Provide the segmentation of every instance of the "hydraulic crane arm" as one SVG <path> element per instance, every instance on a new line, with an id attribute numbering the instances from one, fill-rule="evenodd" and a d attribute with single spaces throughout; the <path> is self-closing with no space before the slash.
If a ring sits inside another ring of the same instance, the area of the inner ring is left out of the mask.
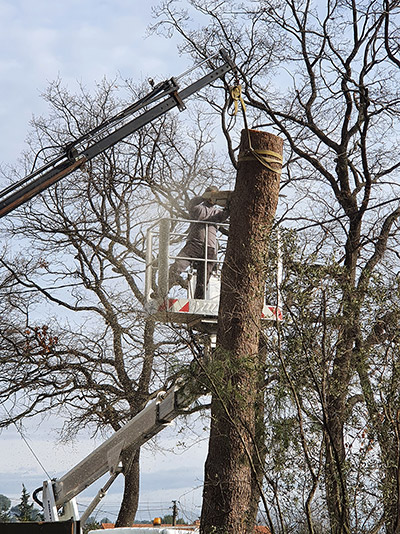
<path id="1" fill-rule="evenodd" d="M 45 521 L 58 521 L 59 517 L 58 511 L 61 507 L 74 517 L 73 504 L 74 498 L 85 489 L 109 471 L 111 478 L 111 483 L 119 473 L 119 466 L 122 452 L 130 448 L 138 448 L 167 426 L 179 415 L 183 413 L 200 395 L 192 394 L 192 388 L 186 386 L 182 383 L 177 383 L 149 404 L 124 426 L 67 473 L 60 478 L 53 481 L 45 481 L 43 485 L 43 503 L 34 497 L 37 502 L 43 505 Z M 98 495 L 96 504 L 105 495 L 102 491 Z M 89 506 L 91 512 L 94 506 Z M 83 522 L 86 516 L 81 518 Z M 66 520 L 72 516 L 65 517 Z"/>
<path id="2" fill-rule="evenodd" d="M 138 101 L 68 145 L 63 153 L 44 165 L 21 180 L 0 192 L 0 218 L 26 202 L 101 153 L 152 121 L 156 119 L 175 107 L 181 110 L 185 109 L 184 100 L 230 71 L 235 70 L 235 66 L 224 50 L 221 50 L 218 55 L 222 57 L 224 63 L 179 92 L 179 86 L 175 78 L 157 84 L 150 93 Z M 125 119 L 143 109 L 141 114 L 122 124 Z M 165 97 L 161 102 L 148 109 L 148 106 Z M 205 61 L 213 60 L 214 56 Z M 82 147 L 85 141 L 86 146 Z"/>

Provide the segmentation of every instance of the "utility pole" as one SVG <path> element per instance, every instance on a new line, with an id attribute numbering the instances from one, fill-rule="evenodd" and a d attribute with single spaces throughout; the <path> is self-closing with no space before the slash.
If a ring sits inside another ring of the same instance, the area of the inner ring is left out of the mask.
<path id="1" fill-rule="evenodd" d="M 177 516 L 177 507 L 176 500 L 173 500 L 172 503 L 173 503 L 172 512 L 172 526 L 176 526 Z"/>
<path id="2" fill-rule="evenodd" d="M 263 363 L 259 348 L 262 309 L 264 300 L 266 263 L 269 237 L 278 200 L 283 143 L 282 139 L 269 133 L 245 129 L 242 134 L 236 183 L 231 201 L 229 238 L 222 273 L 218 323 L 217 344 L 211 361 L 210 378 L 212 390 L 211 426 L 208 455 L 206 460 L 200 533 L 249 534 L 254 532 L 254 502 L 259 500 L 260 492 L 254 490 L 259 484 L 261 467 L 256 460 L 256 421 L 260 399 L 260 380 L 263 376 Z"/>

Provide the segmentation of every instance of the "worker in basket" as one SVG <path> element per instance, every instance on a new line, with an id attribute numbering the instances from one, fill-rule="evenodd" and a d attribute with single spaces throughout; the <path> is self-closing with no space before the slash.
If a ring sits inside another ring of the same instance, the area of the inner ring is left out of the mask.
<path id="1" fill-rule="evenodd" d="M 218 198 L 219 190 L 217 186 L 208 186 L 202 196 L 194 197 L 189 203 L 189 218 L 193 221 L 203 221 L 208 223 L 201 223 L 191 222 L 188 233 L 186 244 L 178 254 L 176 259 L 169 269 L 169 287 L 176 285 L 183 285 L 183 281 L 180 275 L 192 264 L 197 272 L 197 278 L 194 297 L 196 299 L 201 299 L 205 298 L 205 291 L 217 258 L 217 225 L 227 220 L 229 216 L 229 203 L 222 209 L 215 204 Z"/>

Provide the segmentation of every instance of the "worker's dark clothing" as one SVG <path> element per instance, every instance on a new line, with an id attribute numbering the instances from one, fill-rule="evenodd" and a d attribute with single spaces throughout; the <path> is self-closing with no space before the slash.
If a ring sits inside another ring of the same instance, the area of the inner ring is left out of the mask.
<path id="1" fill-rule="evenodd" d="M 204 246 L 202 256 L 205 261 L 198 261 L 194 262 L 194 266 L 196 269 L 197 275 L 195 291 L 194 296 L 195 299 L 201 299 L 205 298 L 205 291 L 213 270 L 215 266 L 215 262 L 210 260 L 217 260 L 217 250 L 211 247 L 207 247 L 207 257 L 205 253 L 206 251 Z"/>
<path id="2" fill-rule="evenodd" d="M 201 197 L 194 197 L 189 204 L 189 216 L 192 221 L 206 221 L 215 224 L 207 224 L 192 222 L 190 225 L 187 240 L 185 245 L 179 253 L 177 258 L 171 266 L 169 271 L 170 287 L 173 285 L 177 278 L 189 265 L 193 263 L 197 271 L 197 280 L 194 298 L 204 298 L 205 294 L 205 288 L 210 278 L 213 269 L 215 265 L 215 261 L 208 261 L 217 259 L 217 223 L 221 223 L 227 220 L 229 216 L 228 210 L 219 208 Z M 197 257 L 200 261 L 194 261 Z"/>

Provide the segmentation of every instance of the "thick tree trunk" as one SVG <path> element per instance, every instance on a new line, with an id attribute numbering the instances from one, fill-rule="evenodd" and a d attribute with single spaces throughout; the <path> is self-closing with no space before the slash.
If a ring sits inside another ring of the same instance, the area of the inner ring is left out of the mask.
<path id="1" fill-rule="evenodd" d="M 128 449 L 123 455 L 122 463 L 125 482 L 124 487 L 124 494 L 117 520 L 115 526 L 118 527 L 129 527 L 133 525 L 138 507 L 139 495 L 139 486 L 140 482 L 139 477 L 140 470 L 139 467 L 140 449 L 132 450 Z"/>
<path id="2" fill-rule="evenodd" d="M 359 251 L 361 222 L 358 216 L 354 216 L 351 221 L 349 234 L 346 244 L 345 268 L 347 273 L 342 282 L 343 293 L 342 308 L 342 315 L 343 323 L 338 333 L 338 340 L 336 344 L 336 352 L 327 386 L 327 393 L 325 411 L 325 450 L 326 454 L 325 477 L 326 496 L 332 534 L 347 534 L 351 532 L 350 519 L 350 498 L 347 479 L 348 473 L 346 458 L 345 438 L 344 429 L 349 415 L 347 407 L 350 384 L 354 370 L 355 347 L 360 317 L 360 295 L 357 295 L 356 284 L 356 272 L 358 255 Z"/>
<path id="3" fill-rule="evenodd" d="M 230 231 L 223 271 L 218 324 L 217 347 L 212 365 L 214 386 L 211 415 L 212 415 L 209 448 L 205 469 L 201 531 L 207 533 L 242 534 L 253 531 L 254 507 L 252 502 L 257 468 L 253 462 L 255 455 L 254 447 L 256 434 L 256 407 L 259 396 L 259 381 L 262 370 L 259 354 L 259 334 L 264 296 L 265 270 L 269 235 L 278 200 L 280 176 L 275 170 L 280 170 L 280 163 L 271 163 L 265 166 L 249 153 L 248 132 L 243 130 L 236 185 L 231 204 Z M 252 148 L 258 151 L 268 150 L 282 155 L 283 141 L 274 135 L 257 131 L 250 131 Z"/>
<path id="4" fill-rule="evenodd" d="M 265 402 L 264 391 L 265 377 L 263 372 L 261 372 L 258 378 L 259 382 L 258 387 L 258 392 L 255 404 L 255 435 L 253 455 L 252 486 L 252 492 L 251 501 L 249 506 L 248 519 L 249 527 L 256 524 L 259 504 L 264 476 L 265 462 L 267 450 L 266 447 L 265 416 Z M 259 349 L 259 358 L 262 371 L 266 357 L 266 348 L 260 344 Z"/>

